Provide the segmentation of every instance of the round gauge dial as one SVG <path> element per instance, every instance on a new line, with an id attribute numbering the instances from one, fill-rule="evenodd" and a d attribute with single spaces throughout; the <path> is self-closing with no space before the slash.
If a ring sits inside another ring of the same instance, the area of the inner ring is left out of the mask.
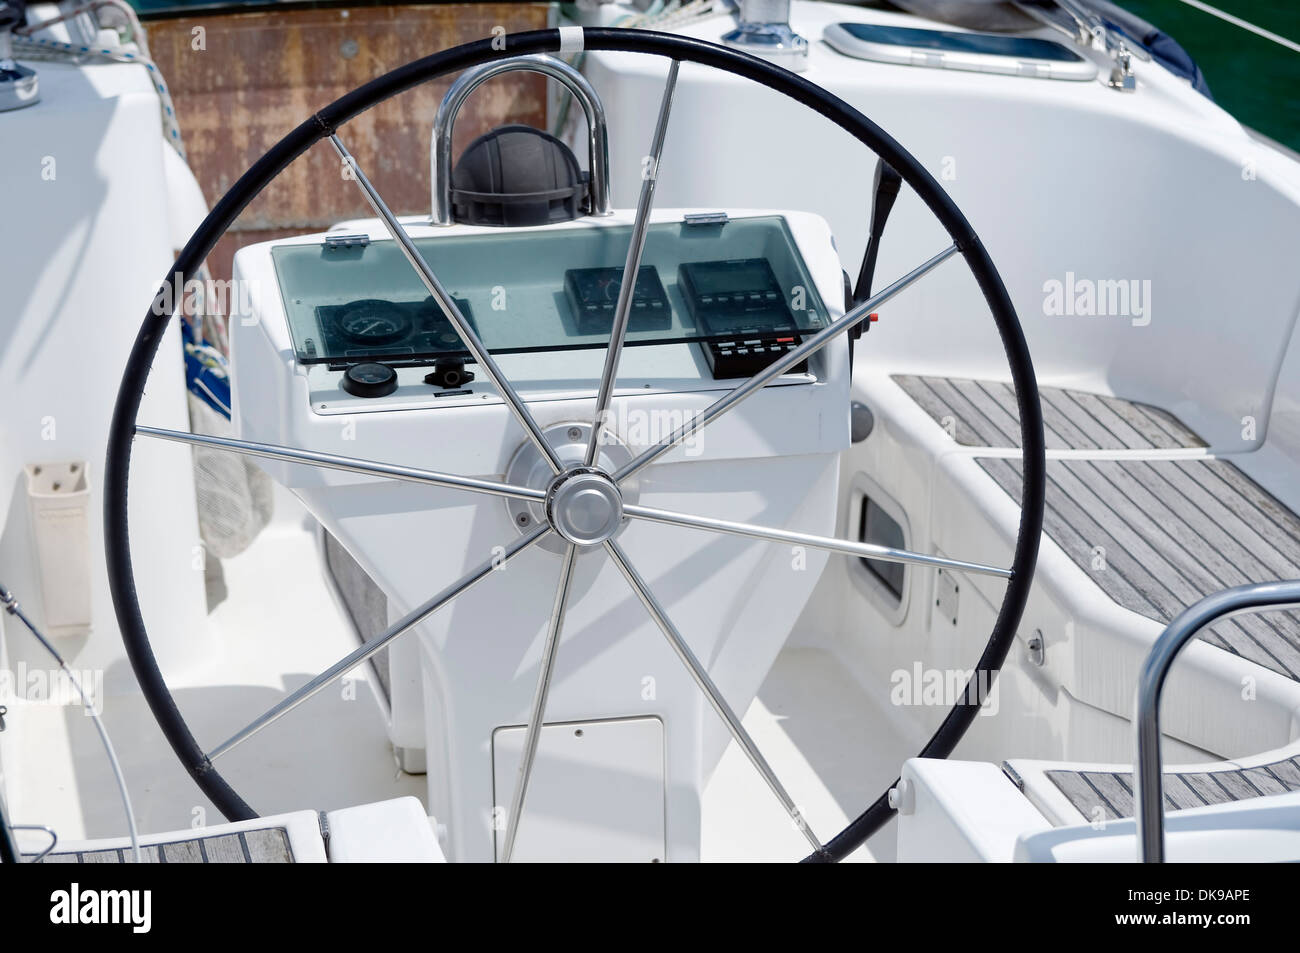
<path id="1" fill-rule="evenodd" d="M 350 303 L 339 317 L 339 328 L 349 340 L 359 345 L 372 346 L 394 343 L 403 339 L 411 332 L 412 322 L 403 310 L 391 302 L 378 299 L 366 299 Z"/>
<path id="2" fill-rule="evenodd" d="M 367 398 L 388 396 L 397 389 L 397 375 L 393 368 L 379 363 L 363 363 L 350 366 L 345 370 L 341 384 L 343 389 L 354 396 Z"/>

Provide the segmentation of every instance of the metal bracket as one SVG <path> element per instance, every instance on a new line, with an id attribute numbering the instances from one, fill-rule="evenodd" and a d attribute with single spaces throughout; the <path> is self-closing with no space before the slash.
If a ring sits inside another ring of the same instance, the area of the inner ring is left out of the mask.
<path id="1" fill-rule="evenodd" d="M 322 244 L 327 248 L 333 249 L 362 248 L 366 247 L 370 242 L 369 236 L 364 234 L 327 234 Z"/>
<path id="2" fill-rule="evenodd" d="M 761 58 L 795 72 L 802 72 L 808 68 L 809 46 L 806 39 L 793 31 L 789 22 L 790 0 L 738 0 L 738 28 L 722 36 L 723 44 Z"/>
<path id="3" fill-rule="evenodd" d="M 1048 8 L 1022 0 L 1011 0 L 1012 4 L 1023 13 L 1062 33 L 1078 45 L 1109 56 L 1113 64 L 1107 83 L 1110 88 L 1124 92 L 1135 92 L 1136 80 L 1131 67 L 1133 55 L 1146 61 L 1151 58 L 1145 51 L 1130 49 L 1117 33 L 1112 32 L 1097 12 L 1073 0 L 1057 0 L 1055 8 Z"/>
<path id="4" fill-rule="evenodd" d="M 1113 52 L 1114 64 L 1107 83 L 1111 88 L 1125 92 L 1132 92 L 1136 90 L 1136 78 L 1131 68 L 1132 58 L 1131 53 L 1125 45 L 1120 43 L 1117 49 Z"/>
<path id="5" fill-rule="evenodd" d="M 959 617 L 959 596 L 960 588 L 954 576 L 950 573 L 940 569 L 936 574 L 936 591 L 935 606 L 941 618 L 946 621 L 951 621 L 953 626 L 957 626 Z"/>
<path id="6" fill-rule="evenodd" d="M 33 105 L 39 101 L 39 80 L 35 71 L 16 62 L 13 57 L 11 29 L 23 23 L 23 12 L 4 1 L 0 0 L 0 113 Z"/>
<path id="7" fill-rule="evenodd" d="M 1039 628 L 1028 641 L 1027 646 L 1029 658 L 1034 664 L 1040 667 L 1044 665 L 1045 659 L 1045 643 L 1042 631 Z"/>
<path id="8" fill-rule="evenodd" d="M 728 212 L 723 211 L 714 211 L 716 212 L 688 213 L 683 216 L 683 224 L 690 226 L 709 225 L 717 225 L 726 224 L 729 220 Z"/>

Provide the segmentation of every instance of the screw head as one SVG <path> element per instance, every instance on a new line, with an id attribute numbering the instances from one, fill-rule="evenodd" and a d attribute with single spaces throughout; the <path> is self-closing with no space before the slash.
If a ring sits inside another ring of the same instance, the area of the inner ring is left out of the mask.
<path id="1" fill-rule="evenodd" d="M 581 438 L 581 430 L 577 427 L 570 427 L 567 432 L 568 439 L 577 440 Z"/>
<path id="2" fill-rule="evenodd" d="M 529 514 L 525 513 L 520 513 L 517 518 L 517 523 L 521 526 L 525 526 L 529 524 L 531 520 Z"/>

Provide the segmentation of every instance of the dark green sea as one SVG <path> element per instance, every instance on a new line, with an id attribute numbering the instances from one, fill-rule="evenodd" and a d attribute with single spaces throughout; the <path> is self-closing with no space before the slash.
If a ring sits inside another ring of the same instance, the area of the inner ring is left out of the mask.
<path id="1" fill-rule="evenodd" d="M 1217 102 L 1245 125 L 1300 153 L 1300 53 L 1282 46 L 1178 0 L 1115 0 L 1119 5 L 1154 24 L 1178 41 L 1199 64 Z M 1300 45 L 1300 0 L 1205 0 L 1209 5 Z"/>

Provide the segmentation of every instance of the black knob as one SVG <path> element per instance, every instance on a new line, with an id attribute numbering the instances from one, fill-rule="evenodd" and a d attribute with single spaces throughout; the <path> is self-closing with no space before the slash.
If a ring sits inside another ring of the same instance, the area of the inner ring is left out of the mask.
<path id="1" fill-rule="evenodd" d="M 342 387 L 348 393 L 358 397 L 369 398 L 384 397 L 394 392 L 397 387 L 397 376 L 395 370 L 387 365 L 379 363 L 362 363 L 348 367 L 343 374 Z"/>
<path id="2" fill-rule="evenodd" d="M 457 358 L 440 358 L 435 361 L 435 370 L 424 377 L 424 382 L 431 385 L 446 389 L 459 388 L 475 379 L 474 373 L 466 370 L 464 360 Z"/>

